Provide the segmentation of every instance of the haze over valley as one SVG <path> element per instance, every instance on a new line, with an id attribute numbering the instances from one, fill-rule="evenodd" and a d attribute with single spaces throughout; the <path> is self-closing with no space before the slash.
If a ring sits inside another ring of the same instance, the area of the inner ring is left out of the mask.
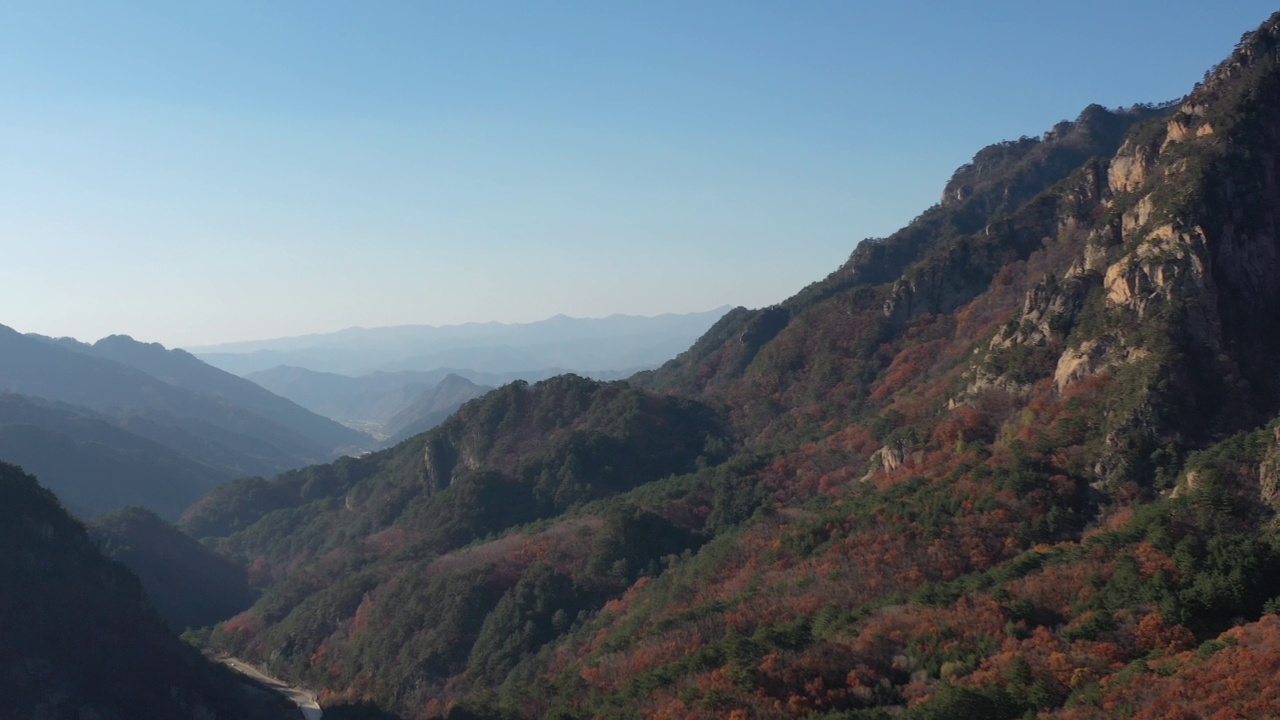
<path id="1" fill-rule="evenodd" d="M 380 440 L 405 437 L 431 428 L 464 402 L 496 386 L 516 380 L 535 382 L 569 372 L 601 380 L 623 379 L 641 371 L 655 368 L 683 351 L 730 309 L 726 307 L 706 312 L 645 317 L 618 315 L 597 319 L 560 316 L 528 324 L 485 323 L 456 326 L 409 326 L 378 328 L 353 328 L 335 333 L 192 348 L 197 357 L 217 367 L 238 374 L 321 415 L 374 435 Z"/>

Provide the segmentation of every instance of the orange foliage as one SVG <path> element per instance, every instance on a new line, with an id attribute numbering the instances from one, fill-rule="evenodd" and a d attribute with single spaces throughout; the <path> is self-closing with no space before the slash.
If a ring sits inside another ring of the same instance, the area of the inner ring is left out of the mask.
<path id="1" fill-rule="evenodd" d="M 1137 626 L 1134 638 L 1139 647 L 1145 650 L 1155 650 L 1167 653 L 1178 653 L 1189 649 L 1194 645 L 1195 637 L 1188 629 L 1180 625 L 1170 625 L 1159 613 L 1152 613 L 1144 616 Z"/>
<path id="2" fill-rule="evenodd" d="M 1182 652 L 1159 666 L 1166 671 L 1144 673 L 1125 684 L 1102 680 L 1104 694 L 1098 707 L 1077 707 L 1062 711 L 1058 716 L 1075 720 L 1110 717 L 1127 710 L 1135 720 L 1211 718 L 1280 718 L 1280 685 L 1275 681 L 1280 675 L 1280 618 L 1268 614 L 1257 622 L 1234 628 L 1220 636 L 1221 648 L 1206 657 L 1194 651 Z"/>

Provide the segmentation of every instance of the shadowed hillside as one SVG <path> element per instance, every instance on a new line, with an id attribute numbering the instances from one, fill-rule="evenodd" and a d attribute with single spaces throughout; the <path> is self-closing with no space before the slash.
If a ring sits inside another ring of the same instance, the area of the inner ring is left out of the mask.
<path id="1" fill-rule="evenodd" d="M 121 566 L 106 559 L 97 551 L 82 526 L 65 513 L 51 493 L 14 467 L 0 464 L 0 542 L 6 550 L 0 557 L 0 588 L 0 664 L 8 670 L 0 676 L 0 716 L 11 718 L 43 718 L 97 717 L 106 719 L 151 718 L 282 719 L 297 715 L 271 693 L 245 686 L 228 671 L 205 660 L 195 650 L 181 643 L 153 614 L 137 579 Z"/>
<path id="2" fill-rule="evenodd" d="M 176 632 L 212 625 L 244 610 L 256 600 L 258 594 L 249 588 L 245 570 L 187 536 L 152 513 L 140 508 L 127 508 L 94 519 L 88 526 L 89 535 L 105 556 L 121 563 L 136 575 L 159 616 Z"/>
<path id="3" fill-rule="evenodd" d="M 171 519 L 215 485 L 232 477 L 273 473 L 335 458 L 376 444 L 370 437 L 312 413 L 247 381 L 210 367 L 188 354 L 114 335 L 90 347 L 72 340 L 20 334 L 0 325 L 0 431 L 0 457 L 40 473 L 75 513 L 93 515 L 131 505 L 145 506 Z"/>
<path id="4" fill-rule="evenodd" d="M 156 442 L 124 430 L 106 417 L 81 408 L 10 394 L 0 395 L 0 457 L 48 480 L 45 484 L 54 491 L 69 510 L 85 517 L 132 504 L 145 505 L 171 520 L 218 484 L 230 478 L 224 473 L 192 460 Z"/>

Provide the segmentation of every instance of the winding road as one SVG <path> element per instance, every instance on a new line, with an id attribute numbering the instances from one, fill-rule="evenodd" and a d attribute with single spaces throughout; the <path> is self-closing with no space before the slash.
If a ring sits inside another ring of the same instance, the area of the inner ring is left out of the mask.
<path id="1" fill-rule="evenodd" d="M 301 688 L 290 686 L 278 679 L 269 676 L 242 660 L 231 657 L 217 657 L 218 661 L 235 671 L 250 678 L 275 691 L 285 696 L 297 704 L 305 720 L 321 720 L 323 712 L 319 706 L 313 693 Z"/>

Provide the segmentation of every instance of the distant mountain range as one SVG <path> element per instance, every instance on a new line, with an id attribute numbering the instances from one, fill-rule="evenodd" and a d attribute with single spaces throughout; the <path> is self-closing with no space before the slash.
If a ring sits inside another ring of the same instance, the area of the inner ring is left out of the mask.
<path id="1" fill-rule="evenodd" d="M 247 374 L 245 378 L 312 411 L 382 439 L 407 437 L 402 430 L 413 425 L 423 432 L 441 421 L 437 387 L 453 378 L 455 384 L 461 381 L 478 390 L 486 390 L 517 380 L 535 382 L 569 372 L 559 367 L 526 372 L 488 373 L 464 369 L 444 368 L 428 371 L 377 372 L 357 377 L 315 371 L 300 367 L 280 366 L 269 370 Z M 620 379 L 632 375 L 631 371 L 596 373 L 598 379 Z M 471 392 L 466 399 L 479 396 L 483 392 Z M 444 416 L 456 409 L 456 404 Z"/>
<path id="2" fill-rule="evenodd" d="M 375 328 L 354 328 L 332 333 L 189 348 L 197 357 L 214 366 L 241 376 L 282 366 L 301 367 L 316 371 L 356 376 L 382 371 L 425 370 L 460 368 L 483 373 L 531 372 L 552 367 L 595 377 L 597 372 L 634 371 L 658 366 L 686 349 L 730 308 L 724 307 L 705 312 L 648 317 L 617 315 L 601 318 L 572 318 L 561 315 L 542 321 L 522 324 L 479 323 L 445 326 L 416 325 Z"/>
<path id="3" fill-rule="evenodd" d="M 124 506 L 145 506 L 168 518 L 175 518 L 193 501 L 231 477 L 229 473 L 196 460 L 164 444 L 125 429 L 113 418 L 83 408 L 15 394 L 0 395 L 0 457 L 44 479 L 68 509 L 85 516 Z"/>
<path id="4" fill-rule="evenodd" d="M 241 476 L 273 474 L 374 447 L 372 437 L 311 412 L 250 382 L 208 365 L 188 353 L 115 335 L 91 345 L 70 339 L 25 335 L 0 325 L 0 459 L 21 464 L 53 489 L 73 512 L 87 516 L 131 505 L 142 505 L 170 520 L 220 482 Z"/>
<path id="5" fill-rule="evenodd" d="M 596 319 L 569 318 L 563 315 L 529 324 L 486 323 L 449 326 L 404 326 L 367 329 L 354 328 L 334 333 L 229 344 L 193 349 L 203 361 L 240 375 L 309 410 L 390 443 L 436 426 L 465 400 L 478 396 L 477 386 L 492 388 L 517 380 L 536 382 L 569 372 L 602 381 L 621 379 L 658 366 L 684 351 L 729 309 L 719 308 L 709 312 L 649 317 L 618 315 Z M 450 375 L 456 378 L 453 389 L 438 396 L 436 387 Z M 457 394 L 457 403 L 441 402 L 441 396 Z M 472 387 L 458 395 L 463 379 Z"/>
<path id="6" fill-rule="evenodd" d="M 20 333 L 0 324 L 0 459 L 18 464 L 41 478 L 74 513 L 87 517 L 131 506 L 145 507 L 170 522 L 220 483 L 239 477 L 265 476 L 392 444 L 436 426 L 466 402 L 513 380 L 540 380 L 578 368 L 604 368 L 581 373 L 607 380 L 626 376 L 674 357 L 724 313 L 716 312 L 646 317 L 616 316 L 599 319 L 555 318 L 525 325 L 479 324 L 435 328 L 422 326 L 348 330 L 334 334 L 230 345 L 202 357 L 238 371 L 268 363 L 245 380 L 188 352 L 113 334 L 94 343 Z M 388 367 L 355 378 L 324 370 L 357 367 Z M 282 357 L 313 363 L 307 367 L 281 367 Z"/>

